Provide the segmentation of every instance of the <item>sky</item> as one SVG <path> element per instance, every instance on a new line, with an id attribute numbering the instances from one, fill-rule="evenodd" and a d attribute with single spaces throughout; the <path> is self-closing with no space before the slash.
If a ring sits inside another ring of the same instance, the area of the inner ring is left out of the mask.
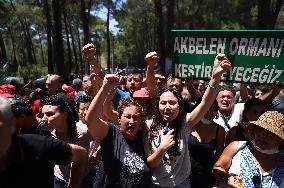
<path id="1" fill-rule="evenodd" d="M 102 8 L 98 11 L 91 11 L 91 14 L 99 16 L 99 17 L 105 21 L 107 20 L 107 9 L 104 7 Z M 115 35 L 119 32 L 119 28 L 116 27 L 116 26 L 118 23 L 112 16 L 111 14 L 110 21 L 110 31 Z"/>

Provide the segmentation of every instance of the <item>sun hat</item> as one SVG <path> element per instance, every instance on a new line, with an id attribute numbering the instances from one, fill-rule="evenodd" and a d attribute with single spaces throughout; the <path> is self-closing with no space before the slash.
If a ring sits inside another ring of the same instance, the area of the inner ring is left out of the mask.
<path id="1" fill-rule="evenodd" d="M 148 91 L 144 89 L 139 89 L 141 90 L 138 90 L 133 93 L 133 97 L 136 98 L 148 98 L 149 96 L 149 92 Z"/>
<path id="2" fill-rule="evenodd" d="M 282 139 L 284 140 L 284 114 L 280 113 L 276 111 L 267 111 L 260 116 L 257 121 L 250 121 L 250 124 L 252 124 L 263 128 L 276 135 Z"/>

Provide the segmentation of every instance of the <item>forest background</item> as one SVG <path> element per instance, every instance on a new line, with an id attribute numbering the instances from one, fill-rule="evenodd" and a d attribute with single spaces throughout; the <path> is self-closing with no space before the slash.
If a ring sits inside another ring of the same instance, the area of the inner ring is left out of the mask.
<path id="1" fill-rule="evenodd" d="M 26 80 L 37 78 L 43 75 L 55 73 L 65 78 L 73 74 L 88 74 L 88 65 L 81 53 L 82 46 L 87 43 L 95 43 L 97 51 L 97 60 L 101 67 L 110 72 L 132 66 L 146 68 L 144 57 L 149 51 L 156 51 L 160 54 L 159 68 L 164 72 L 165 60 L 171 57 L 171 45 L 170 30 L 175 29 L 189 30 L 200 29 L 253 30 L 258 29 L 271 30 L 284 28 L 284 17 L 283 0 L 0 0 L 0 80 L 8 76 L 20 76 Z M 110 29 L 110 20 L 116 20 L 116 33 Z M 105 10 L 105 20 L 98 16 L 101 10 Z"/>

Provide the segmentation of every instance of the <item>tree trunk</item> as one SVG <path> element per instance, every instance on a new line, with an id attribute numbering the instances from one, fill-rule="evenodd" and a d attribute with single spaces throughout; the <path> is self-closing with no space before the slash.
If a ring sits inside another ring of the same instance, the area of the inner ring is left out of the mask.
<path id="1" fill-rule="evenodd" d="M 49 7 L 48 0 L 45 0 L 44 2 L 44 6 L 43 8 L 44 14 L 46 18 L 46 30 L 47 36 L 48 52 L 48 73 L 50 74 L 54 74 L 54 70 L 53 55 L 52 51 L 53 47 L 51 38 L 52 32 L 52 22 L 49 10 Z"/>
<path id="2" fill-rule="evenodd" d="M 75 27 L 79 29 L 77 29 L 78 45 L 79 53 L 79 57 L 80 63 L 79 61 L 80 67 L 80 74 L 83 75 L 84 73 L 83 61 L 82 56 L 81 47 L 81 43 L 80 34 L 79 27 Z M 79 24 L 79 19 L 78 22 Z"/>
<path id="3" fill-rule="evenodd" d="M 283 2 L 283 0 L 258 0 L 258 28 L 256 29 L 274 29 L 276 24 L 279 12 L 281 9 Z"/>
<path id="4" fill-rule="evenodd" d="M 30 49 L 30 52 L 29 52 L 32 57 L 31 60 L 32 58 L 32 63 L 36 63 L 37 65 L 37 61 L 34 48 L 31 35 L 30 32 L 30 25 L 31 24 L 27 23 L 26 19 L 24 19 L 24 22 L 26 30 L 27 42 L 26 42 L 29 47 L 27 48 Z"/>
<path id="5" fill-rule="evenodd" d="M 175 2 L 176 6 L 176 12 L 179 13 L 175 16 L 177 16 L 176 21 L 176 29 L 180 29 L 181 27 L 181 22 L 180 24 L 181 20 L 180 18 L 182 17 L 181 13 L 182 14 L 180 10 L 180 0 L 176 0 L 176 4 Z"/>
<path id="6" fill-rule="evenodd" d="M 167 16 L 168 20 L 167 27 L 167 37 L 166 35 L 167 41 L 166 46 L 167 46 L 166 50 L 166 54 L 169 58 L 170 57 L 172 56 L 171 49 L 172 44 L 171 37 L 171 31 L 173 28 L 175 17 L 174 12 L 175 0 L 170 0 L 168 1 L 167 10 Z"/>
<path id="7" fill-rule="evenodd" d="M 0 64 L 8 62 L 7 61 L 7 55 L 5 45 L 2 34 L 1 30 L 0 29 Z"/>
<path id="8" fill-rule="evenodd" d="M 90 16 L 90 12 L 92 7 L 93 1 L 94 0 L 89 0 L 88 8 L 88 12 L 87 16 L 88 22 L 89 24 Z"/>
<path id="9" fill-rule="evenodd" d="M 86 12 L 85 0 L 81 0 L 81 17 L 83 30 L 84 36 L 84 45 L 88 43 L 89 43 L 89 23 L 88 16 Z"/>
<path id="10" fill-rule="evenodd" d="M 165 70 L 165 64 L 164 66 L 165 60 L 165 55 L 166 57 L 165 50 L 165 40 L 163 28 L 164 24 L 162 9 L 162 7 L 161 0 L 155 0 L 155 13 L 158 20 L 157 29 L 158 36 L 158 40 L 160 55 L 160 59 L 159 63 L 160 67 L 160 70 L 164 72 Z"/>
<path id="11" fill-rule="evenodd" d="M 63 14 L 64 18 L 65 30 L 66 36 L 67 48 L 68 56 L 68 60 L 66 65 L 67 73 L 71 73 L 72 71 L 73 66 L 72 57 L 70 42 L 68 29 L 67 16 L 65 7 L 63 7 Z"/>
<path id="12" fill-rule="evenodd" d="M 26 53 L 24 47 L 25 45 L 24 38 L 23 34 L 20 34 L 20 44 L 21 48 L 20 50 L 22 54 L 22 58 L 21 56 L 20 59 L 19 63 L 21 66 L 25 66 L 26 65 L 28 60 L 27 61 Z M 12 32 L 11 33 L 12 35 Z"/>
<path id="13" fill-rule="evenodd" d="M 69 22 L 69 28 L 71 39 L 72 46 L 74 57 L 75 69 L 75 73 L 78 74 L 79 74 L 78 58 L 77 51 L 76 47 L 75 40 L 73 33 L 72 24 L 70 20 Z"/>
<path id="14" fill-rule="evenodd" d="M 110 32 L 109 28 L 110 22 L 110 0 L 108 0 L 107 11 L 107 31 L 106 35 L 107 41 L 107 68 L 109 72 L 110 69 L 110 52 L 111 54 L 110 49 Z"/>
<path id="15" fill-rule="evenodd" d="M 21 21 L 23 27 L 25 42 L 25 48 L 27 52 L 28 61 L 31 65 L 32 64 L 34 63 L 33 59 L 33 55 L 31 45 L 29 42 L 30 41 L 28 32 L 27 28 L 28 26 L 24 23 Z"/>
<path id="16" fill-rule="evenodd" d="M 54 44 L 53 46 L 54 62 L 56 66 L 57 70 L 57 74 L 61 76 L 62 78 L 66 78 L 66 74 L 64 62 L 64 53 L 62 36 L 62 32 L 61 15 L 62 8 L 61 7 L 61 1 L 57 0 L 53 0 L 52 2 L 53 16 L 54 21 L 53 30 L 53 40 Z"/>
<path id="17" fill-rule="evenodd" d="M 17 67 L 18 65 L 18 63 L 16 53 L 16 46 L 14 36 L 11 29 L 9 28 L 11 27 L 8 27 L 8 31 L 10 35 L 12 43 L 12 48 L 13 54 L 12 52 L 13 56 L 12 55 L 11 60 Z M 23 53 L 25 56 L 25 53 L 23 49 Z M 23 60 L 25 61 L 24 57 Z M 23 42 L 22 43 L 23 45 Z"/>
<path id="18" fill-rule="evenodd" d="M 42 37 L 40 33 L 40 27 L 38 24 L 37 28 L 39 39 L 40 45 L 41 55 L 42 63 L 45 64 L 45 60 L 44 55 L 42 43 Z"/>
<path id="19" fill-rule="evenodd" d="M 32 56 L 32 51 L 30 43 L 31 38 L 29 36 L 29 26 L 27 26 L 26 22 L 25 24 L 21 17 L 16 16 L 18 17 L 17 18 L 20 23 L 23 30 L 25 40 L 24 44 L 25 48 L 27 51 L 28 58 L 28 62 L 32 64 L 34 63 L 33 54 Z M 14 5 L 12 0 L 10 0 L 10 3 L 13 10 L 16 11 L 16 9 Z"/>

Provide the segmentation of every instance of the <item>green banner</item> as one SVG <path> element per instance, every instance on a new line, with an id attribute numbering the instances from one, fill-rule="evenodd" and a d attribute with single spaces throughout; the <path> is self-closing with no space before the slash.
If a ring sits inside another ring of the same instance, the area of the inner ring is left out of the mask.
<path id="1" fill-rule="evenodd" d="M 283 72 L 284 68 L 284 52 L 283 48 L 284 44 L 284 31 L 252 30 L 229 30 L 231 31 L 223 30 L 172 30 L 173 50 L 173 76 L 183 78 L 194 76 L 201 79 L 209 79 L 212 74 L 212 69 L 215 57 L 218 53 L 223 53 L 230 59 L 232 66 L 231 72 L 224 74 L 222 79 L 234 82 L 253 83 L 272 83 L 275 79 L 279 84 L 284 85 L 284 76 Z"/>

